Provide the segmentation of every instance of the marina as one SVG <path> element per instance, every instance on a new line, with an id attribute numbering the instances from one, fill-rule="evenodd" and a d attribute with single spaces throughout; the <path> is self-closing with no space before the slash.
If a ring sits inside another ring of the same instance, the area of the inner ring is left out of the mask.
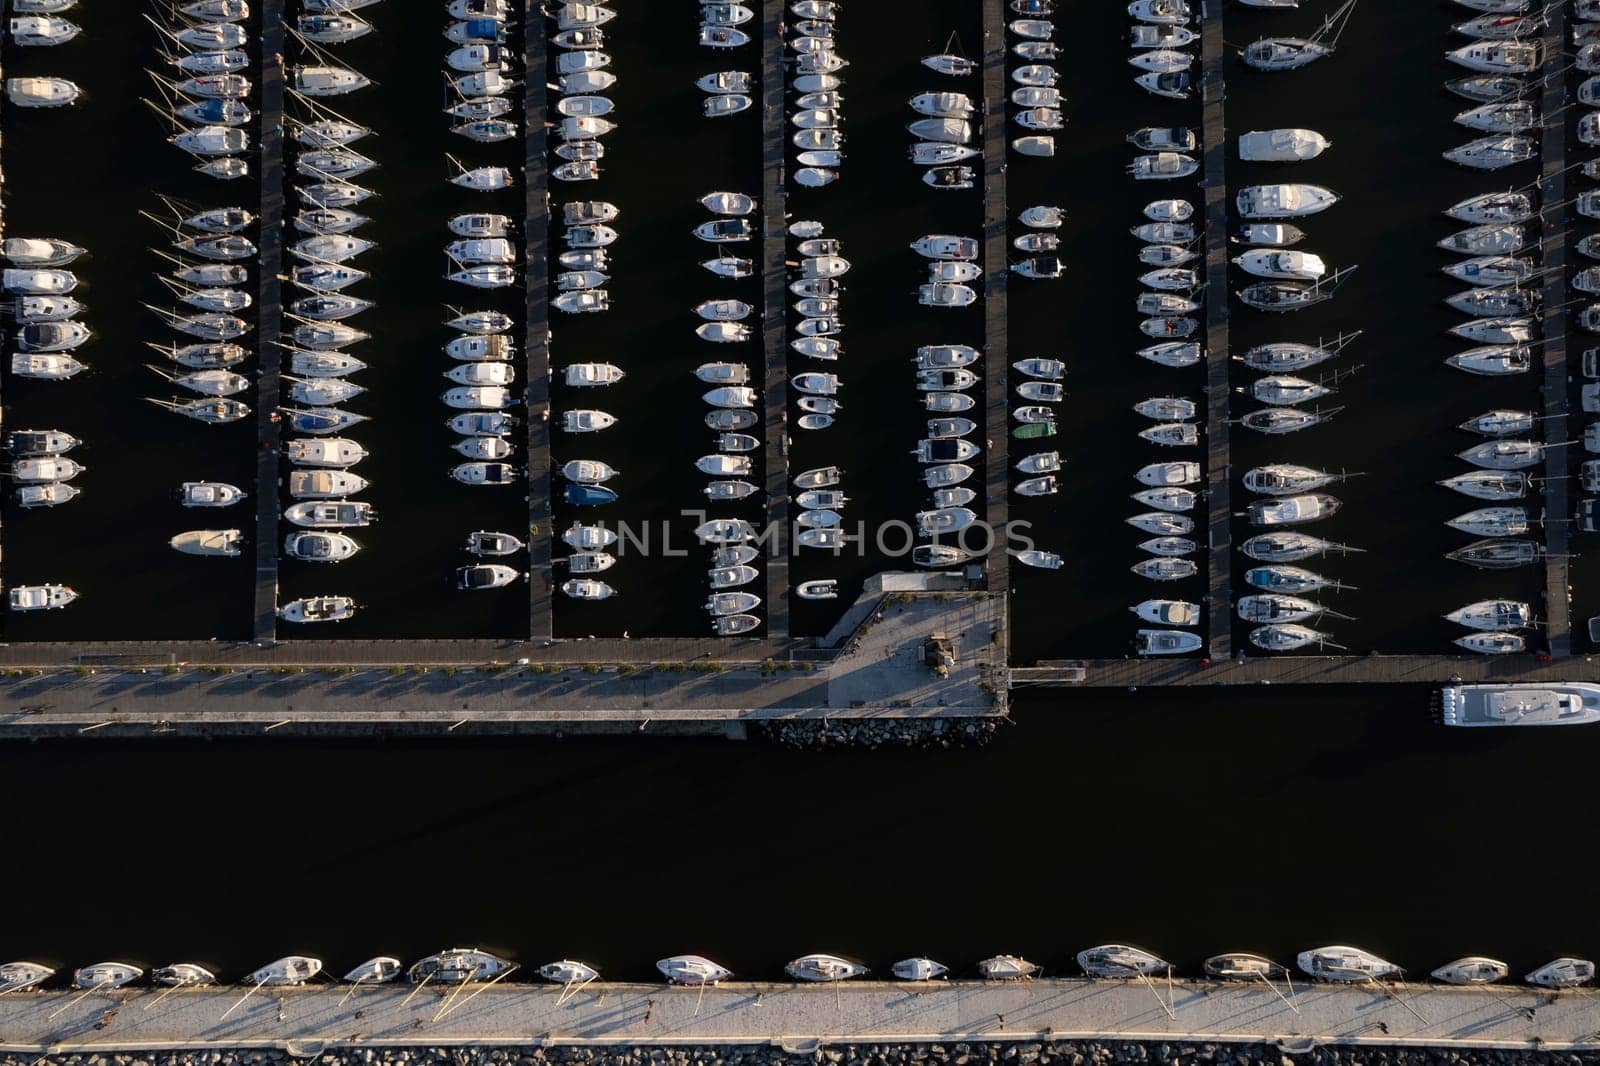
<path id="1" fill-rule="evenodd" d="M 284 30 L 301 12 L 265 4 L 240 31 L 161 29 L 128 13 L 55 49 L 19 49 L 22 64 L 132 40 L 89 63 L 104 86 L 132 84 L 177 40 L 226 43 L 259 27 L 248 96 L 215 111 L 241 132 L 171 135 L 193 152 L 256 147 L 180 168 L 149 125 L 129 159 L 164 196 L 213 207 L 244 190 L 254 310 L 243 367 L 188 387 L 249 388 L 254 464 L 241 425 L 198 425 L 113 403 L 120 434 L 189 454 L 200 441 L 213 469 L 193 475 L 253 493 L 250 531 L 169 528 L 142 554 L 143 537 L 75 547 L 106 516 L 155 515 L 150 473 L 174 463 L 112 453 L 12 501 L 5 559 L 23 603 L 53 581 L 73 594 L 62 609 L 10 611 L 7 635 L 42 659 L 69 641 L 456 641 L 503 640 L 537 662 L 553 640 L 748 637 L 803 655 L 877 573 L 929 568 L 1005 596 L 1012 665 L 1158 654 L 1192 662 L 1329 652 L 1444 661 L 1459 650 L 1559 659 L 1587 649 L 1576 515 L 1584 506 L 1568 414 L 1585 397 L 1563 291 L 1576 169 L 1559 116 L 1576 81 L 1551 45 L 1568 24 L 1543 23 L 1540 101 L 1461 117 L 1473 134 L 1519 136 L 1542 112 L 1539 161 L 1514 162 L 1541 215 L 1539 264 L 1453 232 L 1459 219 L 1410 241 L 1378 221 L 1438 213 L 1385 190 L 1427 187 L 1459 205 L 1495 186 L 1431 125 L 1408 153 L 1356 97 L 1320 116 L 1342 64 L 1375 65 L 1423 104 L 1421 67 L 1397 60 L 1393 42 L 1451 28 L 1435 11 L 1203 9 L 1173 24 L 1119 11 L 1082 13 L 1075 34 L 1133 42 L 1132 59 L 1103 50 L 1055 73 L 1052 16 L 935 2 L 908 35 L 881 33 L 874 15 L 707 14 L 701 45 L 663 54 L 650 20 L 517 22 L 518 55 L 480 61 L 504 34 L 488 25 L 440 45 L 434 32 L 375 3 L 348 32 L 309 22 L 317 41 Z M 99 263 L 141 257 L 157 232 L 103 225 L 108 244 L 84 262 L 99 335 L 169 341 L 170 301 L 133 272 L 102 278 Z M 1403 426 L 1467 426 L 1490 403 L 1530 414 L 1541 507 L 1460 505 L 1431 481 L 1508 492 L 1527 465 L 1497 444 L 1415 449 Z M 73 150 L 45 109 L 8 109 L 8 223 L 32 233 L 50 159 Z M 1397 297 L 1430 283 L 1456 307 L 1513 309 L 1536 268 L 1545 307 L 1536 339 L 1453 352 L 1441 337 L 1462 319 Z M 66 386 L 18 381 L 11 424 L 72 426 L 50 406 L 70 390 L 80 411 L 126 389 L 99 367 Z M 371 224 L 350 232 L 288 232 L 310 179 Z M 451 235 L 445 271 L 421 219 L 462 221 L 466 209 L 515 221 L 513 237 Z M 1463 632 L 1445 619 L 1488 598 L 1529 605 L 1531 629 Z M 1269 505 L 1251 494 L 1249 475 L 1293 466 L 1334 483 Z M 313 475 L 299 458 L 323 425 L 357 443 L 366 460 Z M 1129 361 L 1078 357 L 1113 344 L 1102 312 L 1127 298 L 1144 314 Z M 446 351 L 442 408 L 410 363 L 355 355 L 438 346 Z M 60 121 L 112 127 L 114 91 L 87 90 Z M 1135 271 L 1082 269 L 1131 229 L 1140 243 Z M 202 612 L 155 593 L 202 572 L 216 580 Z M 655 168 L 665 131 L 715 169 Z M 754 551 L 700 545 L 708 519 L 759 539 Z M 710 373 L 760 378 L 749 398 L 726 377 L 728 407 L 704 408 Z M 373 140 L 306 146 L 295 135 L 311 120 Z M 625 535 L 567 555 L 565 534 L 591 523 Z M 424 59 L 477 96 L 459 99 L 412 75 Z M 355 303 L 377 309 L 308 326 L 285 302 L 332 312 Z M 118 574 L 111 599 L 50 562 Z M 93 209 L 160 213 L 123 191 Z M 467 552 L 481 534 L 518 548 L 491 559 Z M 1360 362 L 1375 350 L 1436 351 L 1437 358 Z M 1090 460 L 1134 436 L 1125 470 Z M 1434 72 L 1500 61 L 1469 48 Z M 453 333 L 443 321 L 503 325 L 512 333 Z M 708 215 L 708 188 L 750 207 Z M 615 366 L 616 383 L 590 390 L 585 368 Z M 1450 453 L 1506 466 L 1463 476 Z M 973 97 L 998 117 L 970 136 Z M 1071 101 L 1090 85 L 1106 99 L 1078 115 Z M 227 48 L 177 62 L 235 65 Z M 1479 254 L 1441 263 L 1436 242 Z M 1415 484 L 1418 502 L 1398 507 L 1389 492 Z M 902 404 L 852 404 L 854 395 L 907 397 Z M 1536 351 L 1540 383 L 1514 372 Z M 1287 515 L 1293 535 L 1257 526 Z M 1383 524 L 1389 551 L 1361 534 Z"/>

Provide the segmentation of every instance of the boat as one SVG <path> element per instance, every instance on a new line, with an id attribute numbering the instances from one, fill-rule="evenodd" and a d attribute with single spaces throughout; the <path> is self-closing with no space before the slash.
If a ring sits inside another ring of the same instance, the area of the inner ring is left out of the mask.
<path id="1" fill-rule="evenodd" d="M 1479 601 L 1468 604 L 1445 615 L 1446 620 L 1475 630 L 1493 632 L 1527 628 L 1533 624 L 1533 615 L 1529 604 L 1525 602 L 1500 599 Z"/>
<path id="2" fill-rule="evenodd" d="M 1544 446 L 1534 441 L 1497 439 L 1483 442 L 1457 453 L 1457 457 L 1483 469 L 1507 471 L 1524 469 L 1539 464 L 1544 458 Z"/>
<path id="3" fill-rule="evenodd" d="M 1486 539 L 1476 541 L 1462 548 L 1446 553 L 1446 558 L 1481 569 L 1490 570 L 1509 569 L 1536 563 L 1544 556 L 1543 546 L 1537 542 L 1526 539 Z"/>
<path id="4" fill-rule="evenodd" d="M 891 968 L 892 974 L 898 979 L 908 981 L 925 981 L 934 980 L 948 973 L 948 967 L 931 959 L 918 957 L 899 960 Z"/>
<path id="5" fill-rule="evenodd" d="M 1163 511 L 1178 512 L 1193 510 L 1198 500 L 1198 494 L 1192 490 L 1180 486 L 1156 489 L 1148 489 L 1132 494 L 1132 498 L 1143 505 L 1156 508 Z"/>
<path id="6" fill-rule="evenodd" d="M 194 555 L 235 557 L 241 555 L 242 535 L 239 529 L 221 530 L 199 530 L 183 532 L 169 539 L 170 546 L 181 553 Z"/>
<path id="7" fill-rule="evenodd" d="M 694 955 L 678 955 L 659 960 L 656 964 L 657 969 L 672 985 L 701 986 L 715 985 L 733 976 L 730 970 L 702 956 Z"/>
<path id="8" fill-rule="evenodd" d="M 7 78 L 4 84 L 8 101 L 17 107 L 26 108 L 52 108 L 70 106 L 81 98 L 83 89 L 74 82 L 65 78 L 32 76 Z"/>
<path id="9" fill-rule="evenodd" d="M 1181 600 L 1149 599 L 1129 608 L 1140 620 L 1160 625 L 1193 626 L 1198 625 L 1201 617 L 1201 610 L 1198 604 Z"/>
<path id="10" fill-rule="evenodd" d="M 1162 629 L 1138 629 L 1135 635 L 1135 652 L 1140 655 L 1159 656 L 1188 654 L 1202 649 L 1205 643 L 1199 634 L 1182 630 Z"/>
<path id="11" fill-rule="evenodd" d="M 1440 720 L 1444 725 L 1466 727 L 1499 726 L 1530 726 L 1584 724 L 1600 721 L 1600 686 L 1579 682 L 1566 683 L 1492 684 L 1454 685 L 1441 689 L 1439 706 Z"/>
<path id="12" fill-rule="evenodd" d="M 8 606 L 11 611 L 26 612 L 64 608 L 79 598 L 79 594 L 69 586 L 58 584 L 42 584 L 38 585 L 13 585 L 8 591 Z M 5 983 L 4 971 L 0 969 L 0 987 L 11 990 Z M 18 972 L 19 981 L 28 976 L 32 971 Z M 38 981 L 29 981 L 17 988 L 29 987 Z M 37 979 L 43 981 L 49 974 Z"/>
<path id="13" fill-rule="evenodd" d="M 1533 217 L 1533 204 L 1531 196 L 1526 193 L 1511 191 L 1496 193 L 1487 193 L 1466 198 L 1458 202 L 1445 211 L 1446 216 L 1459 221 L 1475 225 L 1496 224 L 1514 224 L 1527 221 Z"/>
<path id="14" fill-rule="evenodd" d="M 1203 970 L 1208 977 L 1221 980 L 1261 980 L 1266 981 L 1285 976 L 1287 972 L 1283 966 L 1266 957 L 1246 952 L 1230 952 L 1207 958 L 1202 964 Z"/>
<path id="15" fill-rule="evenodd" d="M 1507 102 L 1491 102 L 1459 112 L 1453 120 L 1458 124 L 1487 134 L 1515 134 L 1532 129 L 1540 123 L 1540 112 L 1531 102 L 1518 100 Z"/>
<path id="16" fill-rule="evenodd" d="M 1179 25 L 1190 20 L 1191 13 L 1186 0 L 1134 0 L 1126 7 L 1129 16 L 1139 21 L 1158 24 Z"/>
<path id="17" fill-rule="evenodd" d="M 1130 979 L 1171 972 L 1171 964 L 1147 951 L 1126 945 L 1108 944 L 1084 950 L 1077 954 L 1076 961 L 1088 977 L 1099 978 Z"/>
<path id="18" fill-rule="evenodd" d="M 1589 960 L 1575 957 L 1561 957 L 1526 975 L 1525 980 L 1529 983 L 1540 987 L 1560 989 L 1577 987 L 1588 982 L 1594 978 L 1596 970 L 1595 963 Z"/>
<path id="19" fill-rule="evenodd" d="M 1516 536 L 1528 533 L 1531 528 L 1527 510 L 1523 507 L 1488 507 L 1467 512 L 1446 521 L 1446 525 L 1461 532 L 1480 537 Z"/>
<path id="20" fill-rule="evenodd" d="M 144 976 L 144 971 L 138 967 L 127 963 L 107 961 L 80 968 L 73 972 L 73 987 L 83 990 L 102 990 L 119 989 L 138 980 Z"/>
<path id="21" fill-rule="evenodd" d="M 1321 257 L 1314 254 L 1290 250 L 1274 250 L 1254 249 L 1232 259 L 1233 263 L 1252 275 L 1269 278 L 1314 281 L 1324 276 L 1328 271 Z"/>
<path id="22" fill-rule="evenodd" d="M 1477 41 L 1446 52 L 1445 59 L 1473 71 L 1493 75 L 1510 75 L 1530 73 L 1539 69 L 1543 62 L 1543 48 L 1539 41 Z"/>
<path id="23" fill-rule="evenodd" d="M 228 507 L 245 498 L 244 491 L 233 485 L 221 482 L 201 481 L 182 482 L 179 491 L 179 501 L 183 507 Z"/>
<path id="24" fill-rule="evenodd" d="M 1354 982 L 1372 982 L 1384 977 L 1401 975 L 1399 967 L 1371 953 L 1358 948 L 1345 946 L 1328 946 L 1303 952 L 1297 956 L 1297 964 L 1302 971 L 1312 977 L 1324 980 Z"/>
<path id="25" fill-rule="evenodd" d="M 1538 153 L 1538 147 L 1533 138 L 1519 135 L 1498 135 L 1480 138 L 1443 152 L 1443 159 L 1473 169 L 1490 171 L 1532 160 Z"/>
<path id="26" fill-rule="evenodd" d="M 303 528 L 324 529 L 346 528 L 367 526 L 376 520 L 376 513 L 371 504 L 359 501 L 336 500 L 332 501 L 321 501 L 309 500 L 291 505 L 284 510 L 283 517 L 292 524 Z"/>
<path id="27" fill-rule="evenodd" d="M 1176 180 L 1191 175 L 1199 169 L 1199 162 L 1192 156 L 1181 153 L 1167 152 L 1139 155 L 1128 166 L 1128 172 L 1137 180 Z"/>
<path id="28" fill-rule="evenodd" d="M 315 562 L 340 562 L 353 556 L 362 548 L 359 543 L 347 535 L 334 532 L 296 532 L 286 535 L 284 542 L 284 551 L 290 558 Z"/>
<path id="29" fill-rule="evenodd" d="M 1304 533 L 1290 530 L 1281 530 L 1249 537 L 1240 547 L 1241 552 L 1251 558 L 1266 562 L 1294 562 L 1333 552 L 1345 553 L 1354 550 L 1346 546 Z"/>
<path id="30" fill-rule="evenodd" d="M 1254 623 L 1278 625 L 1297 622 L 1322 615 L 1331 613 L 1319 603 L 1294 596 L 1275 594 L 1242 596 L 1236 603 L 1236 612 L 1241 620 Z"/>
<path id="31" fill-rule="evenodd" d="M 994 981 L 1012 981 L 1029 979 L 1041 970 L 1039 966 L 1021 957 L 1013 955 L 998 955 L 983 960 L 977 963 L 977 969 L 982 979 Z"/>
<path id="32" fill-rule="evenodd" d="M 963 56 L 945 53 L 943 54 L 925 56 L 920 59 L 921 65 L 938 73 L 950 76 L 961 77 L 969 75 L 976 69 L 975 61 Z"/>
<path id="33" fill-rule="evenodd" d="M 517 964 L 479 949 L 452 948 L 424 957 L 406 970 L 407 980 L 413 984 L 429 983 L 455 984 L 491 980 L 515 970 Z"/>
<path id="34" fill-rule="evenodd" d="M 1313 159 L 1331 147 L 1331 141 L 1317 131 L 1299 128 L 1287 128 L 1262 131 L 1252 131 L 1239 135 L 1238 149 L 1241 162 L 1295 162 Z"/>
<path id="35" fill-rule="evenodd" d="M 811 954 L 794 959 L 785 965 L 785 972 L 796 979 L 815 982 L 833 982 L 865 975 L 868 971 L 867 966 L 836 956 L 824 954 Z"/>
<path id="36" fill-rule="evenodd" d="M 1312 571 L 1292 566 L 1273 565 L 1253 568 L 1245 571 L 1245 582 L 1251 587 L 1274 593 L 1291 595 L 1316 591 L 1325 588 L 1350 588 Z"/>
<path id="37" fill-rule="evenodd" d="M 1342 199 L 1335 191 L 1322 186 L 1300 183 L 1247 186 L 1240 189 L 1235 198 L 1236 209 L 1241 217 L 1248 219 L 1277 219 L 1306 217 L 1328 210 Z"/>

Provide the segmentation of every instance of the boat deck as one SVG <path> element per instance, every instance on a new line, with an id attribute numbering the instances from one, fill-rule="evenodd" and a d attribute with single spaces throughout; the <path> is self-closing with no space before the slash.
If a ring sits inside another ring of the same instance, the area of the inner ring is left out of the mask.
<path id="1" fill-rule="evenodd" d="M 536 640 L 548 639 L 554 634 L 553 603 L 555 588 L 552 559 L 555 534 L 551 506 L 553 488 L 550 457 L 550 348 L 547 244 L 549 227 L 548 131 L 545 126 L 547 98 L 547 27 L 540 18 L 527 18 L 525 28 L 525 77 L 524 100 L 526 217 L 524 227 L 524 278 L 526 293 L 525 351 L 527 436 L 528 538 L 530 637 Z"/>
<path id="2" fill-rule="evenodd" d="M 985 121 L 983 127 L 984 215 L 985 321 L 984 372 L 986 445 L 985 488 L 988 527 L 995 532 L 995 545 L 985 561 L 988 589 L 999 592 L 1008 591 L 1010 555 L 1004 549 L 1009 521 L 1010 468 L 1009 455 L 1010 399 L 1008 386 L 1009 356 L 1007 321 L 1007 291 L 1010 261 L 1008 233 L 1009 225 L 1006 174 L 1008 144 L 1006 63 L 1009 54 L 1006 36 L 1007 13 L 1004 0 L 983 0 L 983 46 L 982 75 Z"/>
<path id="3" fill-rule="evenodd" d="M 1202 126 L 1206 285 L 1206 504 L 1208 512 L 1208 591 L 1207 618 L 1210 657 L 1217 661 L 1232 655 L 1231 577 L 1232 573 L 1229 345 L 1229 300 L 1227 238 L 1227 190 L 1225 170 L 1227 136 L 1224 118 L 1225 85 L 1223 67 L 1224 47 L 1221 0 L 1205 4 L 1202 27 L 1203 99 Z"/>
<path id="4" fill-rule="evenodd" d="M 272 643 L 276 638 L 276 613 L 278 589 L 280 425 L 277 414 L 280 399 L 282 350 L 278 343 L 282 324 L 283 233 L 285 221 L 283 153 L 284 129 L 284 63 L 285 37 L 284 0 L 263 0 L 262 7 L 261 69 L 261 131 L 258 287 L 257 300 L 258 314 L 255 351 L 259 376 L 255 400 L 258 438 L 255 503 L 256 509 L 253 635 L 257 643 Z"/>
<path id="5" fill-rule="evenodd" d="M 1551 443 L 1569 440 L 1567 333 L 1569 319 L 1565 262 L 1568 205 L 1565 197 L 1566 143 L 1568 126 L 1566 69 L 1570 62 L 1564 47 L 1566 5 L 1557 3 L 1545 8 L 1543 111 L 1541 190 L 1541 259 L 1544 272 L 1542 345 L 1537 349 L 1543 371 L 1544 439 Z M 1567 447 L 1554 447 L 1545 451 L 1544 479 L 1541 484 L 1545 509 L 1545 566 L 1544 617 L 1550 654 L 1559 660 L 1571 654 L 1568 521 L 1573 513 L 1568 484 L 1569 461 Z"/>
<path id="6" fill-rule="evenodd" d="M 785 0 L 763 0 L 761 8 L 762 23 L 763 231 L 761 268 L 763 289 L 762 339 L 765 363 L 763 388 L 766 524 L 771 537 L 763 562 L 766 580 L 765 613 L 768 639 L 785 640 L 790 632 L 790 491 L 788 461 L 788 376 L 786 330 L 787 289 L 786 284 L 787 213 L 786 196 L 785 50 L 780 25 L 785 17 Z"/>

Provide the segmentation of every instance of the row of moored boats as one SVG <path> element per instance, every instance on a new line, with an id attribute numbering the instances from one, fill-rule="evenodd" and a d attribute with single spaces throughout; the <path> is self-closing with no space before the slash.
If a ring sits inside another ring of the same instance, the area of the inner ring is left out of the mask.
<path id="1" fill-rule="evenodd" d="M 406 966 L 397 957 L 376 956 L 345 972 L 340 980 L 357 989 L 404 980 L 414 986 L 501 983 L 521 969 L 518 963 L 479 948 L 449 948 Z M 115 991 L 148 979 L 153 986 L 167 989 L 202 988 L 218 984 L 217 975 L 200 963 L 178 962 L 149 971 L 131 963 L 109 960 L 73 970 L 69 986 L 84 992 Z M 1298 970 L 1314 979 L 1337 983 L 1379 984 L 1403 979 L 1403 968 L 1367 950 L 1346 945 L 1330 945 L 1301 952 L 1295 959 Z M 1174 966 L 1151 952 L 1127 944 L 1105 944 L 1079 951 L 1074 959 L 1082 973 L 1091 979 L 1124 980 L 1173 979 Z M 287 989 L 330 977 L 321 958 L 294 954 L 272 961 L 242 976 L 235 985 L 248 991 L 224 1011 L 224 1018 L 260 988 Z M 1209 979 L 1271 982 L 1289 977 L 1288 968 L 1263 955 L 1232 951 L 1205 959 L 1202 970 Z M 788 961 L 783 972 L 797 981 L 828 983 L 863 977 L 872 971 L 855 958 L 816 952 Z M 715 986 L 735 976 L 729 968 L 702 955 L 687 954 L 658 959 L 656 969 L 669 984 L 692 987 Z M 1505 962 L 1485 956 L 1466 956 L 1434 968 L 1429 976 L 1443 984 L 1483 987 L 1504 980 L 1511 970 Z M 1536 987 L 1559 990 L 1582 987 L 1596 977 L 1594 961 L 1563 955 L 1527 974 L 1523 980 Z M 0 995 L 43 989 L 57 976 L 54 968 L 27 960 L 0 964 Z M 1002 954 L 979 961 L 974 970 L 984 980 L 1023 980 L 1042 974 L 1043 967 L 1020 956 Z M 562 959 L 538 967 L 534 972 L 542 979 L 571 989 L 600 980 L 597 968 L 577 960 Z M 928 957 L 910 957 L 894 963 L 889 970 L 898 980 L 922 983 L 950 975 L 950 967 Z"/>

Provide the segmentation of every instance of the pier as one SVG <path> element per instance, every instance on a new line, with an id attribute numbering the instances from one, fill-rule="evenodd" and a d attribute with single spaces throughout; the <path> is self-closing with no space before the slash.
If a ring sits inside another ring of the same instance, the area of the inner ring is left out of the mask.
<path id="1" fill-rule="evenodd" d="M 1229 405 L 1229 302 L 1227 236 L 1227 189 L 1225 173 L 1227 138 L 1224 116 L 1225 87 L 1223 65 L 1224 50 L 1222 0 L 1209 0 L 1203 7 L 1202 36 L 1202 125 L 1206 315 L 1206 503 L 1208 515 L 1208 599 L 1209 657 L 1223 661 L 1232 655 L 1231 624 L 1231 465 Z"/>
<path id="2" fill-rule="evenodd" d="M 1600 1016 L 1589 994 L 1494 986 L 1284 984 L 1053 979 L 1022 982 L 943 981 L 914 983 L 846 982 L 834 986 L 743 982 L 699 989 L 649 984 L 595 983 L 573 992 L 559 986 L 511 984 L 429 988 L 414 996 L 406 985 L 373 986 L 347 995 L 348 985 L 265 989 L 222 1017 L 247 991 L 237 988 L 180 989 L 146 1011 L 161 990 L 147 987 L 82 996 L 72 992 L 19 993 L 0 999 L 0 1051 L 33 1054 L 170 1049 L 281 1048 L 310 1057 L 338 1047 L 483 1045 L 518 1046 L 762 1045 L 809 1057 L 822 1046 L 867 1043 L 1037 1042 L 1061 1040 L 1276 1043 L 1286 1052 L 1306 1052 L 1318 1045 L 1375 1045 L 1446 1049 L 1595 1050 Z"/>
<path id="3" fill-rule="evenodd" d="M 1567 116 L 1566 73 L 1570 61 L 1564 51 L 1566 4 L 1555 3 L 1545 9 L 1542 149 L 1540 195 L 1541 264 L 1543 271 L 1543 344 L 1538 350 L 1544 376 L 1542 385 L 1545 440 L 1551 444 L 1568 440 L 1567 291 L 1565 252 L 1568 207 L 1565 195 Z M 1542 488 L 1544 500 L 1545 562 L 1544 621 L 1550 654 L 1558 659 L 1571 655 L 1569 561 L 1570 521 L 1573 515 L 1568 484 L 1569 462 L 1566 446 L 1545 449 Z"/>
<path id="4" fill-rule="evenodd" d="M 787 285 L 786 270 L 787 228 L 786 195 L 785 45 L 780 27 L 785 17 L 785 0 L 761 0 L 763 160 L 761 271 L 763 290 L 762 339 L 765 367 L 763 382 L 766 530 L 771 539 L 764 561 L 766 584 L 766 628 L 769 639 L 782 640 L 789 636 L 790 550 L 790 488 L 787 451 L 788 376 L 786 330 Z"/>
<path id="5" fill-rule="evenodd" d="M 548 277 L 548 238 L 549 226 L 547 98 L 547 26 L 531 5 L 525 23 L 524 67 L 526 72 L 524 91 L 525 166 L 524 275 L 526 295 L 525 352 L 527 436 L 528 550 L 531 639 L 549 639 L 554 633 L 553 614 L 554 582 L 552 560 L 555 533 L 551 507 L 552 479 L 550 464 L 550 343 Z"/>
<path id="6" fill-rule="evenodd" d="M 985 490 L 988 528 L 996 532 L 994 548 L 986 558 L 987 588 L 1000 594 L 1009 590 L 1009 554 L 1005 551 L 1009 512 L 1010 473 L 1009 462 L 1010 398 L 1008 390 L 1009 355 L 1007 325 L 1007 291 L 1010 261 L 1008 233 L 1009 223 L 1006 178 L 1008 140 L 1006 116 L 1008 93 L 1006 70 L 1008 51 L 1006 35 L 1007 14 L 1004 0 L 982 0 L 983 38 L 982 76 L 985 121 L 982 126 L 984 191 L 983 256 L 986 279 L 984 296 L 985 336 L 983 365 L 986 443 Z"/>
<path id="7" fill-rule="evenodd" d="M 281 280 L 285 207 L 283 162 L 285 17 L 283 0 L 263 0 L 260 87 L 261 127 L 257 345 L 259 378 L 256 405 L 258 440 L 257 452 L 254 609 L 252 630 L 255 642 L 269 644 L 275 641 L 278 580 L 278 497 L 280 446 L 279 405 L 280 401 L 282 349 L 279 343 L 282 323 Z"/>
<path id="8" fill-rule="evenodd" d="M 1192 659 L 1048 660 L 1009 671 L 1012 684 L 1084 687 L 1120 687 L 1336 684 L 1404 684 L 1437 686 L 1454 683 L 1527 683 L 1600 682 L 1600 658 L 1566 658 L 1543 661 L 1532 655 L 1491 657 L 1459 655 L 1349 655 L 1257 657 L 1212 661 L 1207 667 Z M 1294 695 L 1284 694 L 1285 713 L 1294 712 Z"/>

